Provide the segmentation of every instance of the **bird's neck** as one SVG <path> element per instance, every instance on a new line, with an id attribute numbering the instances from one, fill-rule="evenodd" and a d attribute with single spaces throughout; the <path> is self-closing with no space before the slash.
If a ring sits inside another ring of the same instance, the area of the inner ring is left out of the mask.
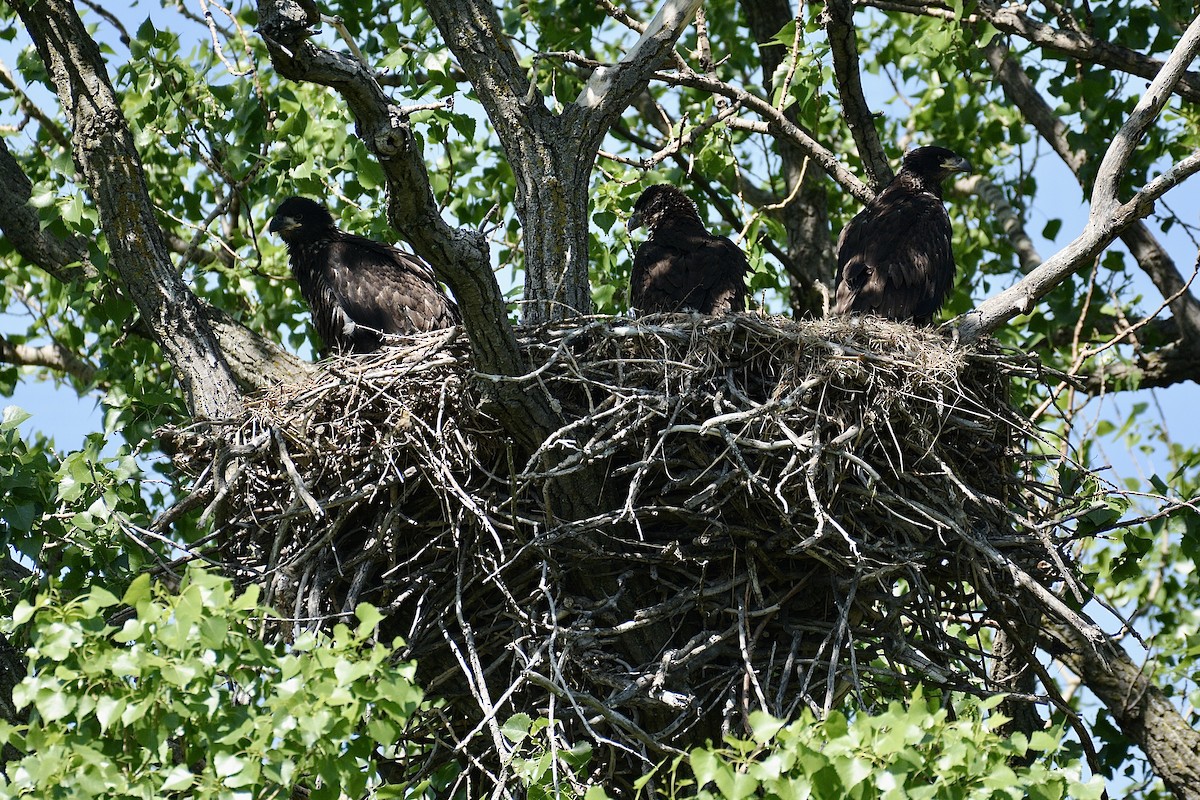
<path id="1" fill-rule="evenodd" d="M 669 233 L 673 234 L 702 233 L 706 232 L 705 226 L 697 216 L 689 215 L 674 215 L 657 223 L 651 231 L 652 236 Z"/>
<path id="2" fill-rule="evenodd" d="M 916 174 L 902 171 L 896 176 L 896 183 L 909 191 L 918 192 L 928 192 L 941 199 L 943 195 L 942 185 L 939 180 L 926 179 Z"/>

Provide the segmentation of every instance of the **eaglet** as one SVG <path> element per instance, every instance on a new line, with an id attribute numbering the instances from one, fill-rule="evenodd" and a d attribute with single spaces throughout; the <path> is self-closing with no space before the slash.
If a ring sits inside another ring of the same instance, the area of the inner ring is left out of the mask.
<path id="1" fill-rule="evenodd" d="M 717 315 L 746 310 L 746 291 L 743 279 L 750 266 L 744 253 L 726 237 L 710 234 L 699 217 L 696 206 L 682 191 L 668 184 L 659 184 L 646 189 L 636 202 L 628 227 L 630 232 L 644 226 L 648 229 L 648 237 L 635 254 L 630 281 L 630 303 L 640 314 L 689 311 Z"/>
<path id="2" fill-rule="evenodd" d="M 457 305 L 444 294 L 428 264 L 414 255 L 403 252 L 391 246 L 339 230 L 325 207 L 305 197 L 291 197 L 280 204 L 269 226 L 269 231 L 279 234 L 288 248 L 291 269 L 312 312 L 313 324 L 328 351 L 362 353 L 378 350 L 385 335 L 404 334 L 450 327 L 460 322 Z"/>
<path id="3" fill-rule="evenodd" d="M 943 147 L 928 146 L 913 149 L 904 156 L 900 171 L 880 194 L 842 230 L 837 247 L 837 268 L 835 314 L 871 314 L 927 326 L 941 308 L 953 284 L 956 270 L 952 246 L 952 227 L 942 199 L 942 182 L 953 173 L 971 171 L 968 161 Z"/>

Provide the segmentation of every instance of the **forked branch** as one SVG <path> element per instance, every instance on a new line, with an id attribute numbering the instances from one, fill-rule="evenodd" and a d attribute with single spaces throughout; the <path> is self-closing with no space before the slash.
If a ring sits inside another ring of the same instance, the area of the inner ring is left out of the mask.
<path id="1" fill-rule="evenodd" d="M 1200 152 L 1187 157 L 1122 203 L 1118 195 L 1118 186 L 1136 146 L 1168 100 L 1172 90 L 1200 49 L 1200 16 L 1190 25 L 1164 66 L 1135 108 L 1102 159 L 1092 194 L 1089 221 L 1079 236 L 1016 284 L 982 303 L 962 318 L 959 327 L 960 339 L 970 342 L 993 330 L 1019 314 L 1031 311 L 1037 301 L 1079 268 L 1093 259 L 1130 225 L 1149 214 L 1156 200 L 1184 179 L 1200 170 Z"/>

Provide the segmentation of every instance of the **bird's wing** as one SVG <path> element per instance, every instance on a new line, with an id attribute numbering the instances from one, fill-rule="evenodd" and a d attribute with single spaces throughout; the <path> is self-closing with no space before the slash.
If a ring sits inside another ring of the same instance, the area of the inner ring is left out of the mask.
<path id="1" fill-rule="evenodd" d="M 712 236 L 697 221 L 687 218 L 676 220 L 667 220 L 657 225 L 652 235 L 636 252 L 631 277 L 630 304 L 642 313 L 671 312 L 692 310 L 707 314 L 721 314 L 745 309 L 744 277 L 749 266 L 744 253 L 725 237 Z"/>
<path id="2" fill-rule="evenodd" d="M 940 307 L 953 282 L 954 268 L 949 218 L 940 200 L 930 193 L 895 192 L 890 196 L 881 195 L 879 203 L 856 216 L 838 238 L 838 277 L 835 313 L 873 313 L 893 319 L 914 319 L 926 322 Z"/>
<path id="3" fill-rule="evenodd" d="M 705 314 L 718 315 L 742 311 L 746 309 L 746 296 L 745 277 L 749 270 L 749 263 L 745 253 L 725 236 L 711 236 L 701 251 L 702 259 L 698 259 L 701 268 L 696 276 L 696 283 L 702 293 L 700 311 Z"/>
<path id="4" fill-rule="evenodd" d="M 418 258 L 373 240 L 347 234 L 333 245 L 329 262 L 330 282 L 347 314 L 358 324 L 385 334 L 400 334 L 431 330 L 456 324 L 459 319 L 457 307 L 442 291 L 428 265 Z"/>

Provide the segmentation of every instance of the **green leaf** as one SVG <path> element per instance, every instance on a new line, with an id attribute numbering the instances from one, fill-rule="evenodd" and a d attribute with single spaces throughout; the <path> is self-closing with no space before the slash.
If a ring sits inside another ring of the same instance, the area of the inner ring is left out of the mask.
<path id="1" fill-rule="evenodd" d="M 135 578 L 126 591 L 122 598 L 122 602 L 127 605 L 135 607 L 150 599 L 151 595 L 151 589 L 150 574 L 144 573 Z"/>
<path id="2" fill-rule="evenodd" d="M 0 432 L 4 431 L 13 430 L 26 421 L 32 418 L 32 415 L 16 405 L 7 405 L 3 411 L 3 417 L 0 421 Z"/>
<path id="3" fill-rule="evenodd" d="M 372 633 L 378 625 L 384 619 L 384 615 L 373 606 L 367 603 L 360 603 L 355 610 L 355 615 L 359 619 L 360 623 L 357 629 L 357 633 L 359 637 L 365 637 Z"/>
<path id="4" fill-rule="evenodd" d="M 532 719 L 528 714 L 522 713 L 511 715 L 501 728 L 501 732 L 509 741 L 519 744 L 527 738 L 532 723 Z"/>
<path id="5" fill-rule="evenodd" d="M 158 789 L 159 795 L 169 792 L 181 792 L 191 787 L 195 781 L 195 776 L 183 765 L 177 765 L 168 773 Z"/>

